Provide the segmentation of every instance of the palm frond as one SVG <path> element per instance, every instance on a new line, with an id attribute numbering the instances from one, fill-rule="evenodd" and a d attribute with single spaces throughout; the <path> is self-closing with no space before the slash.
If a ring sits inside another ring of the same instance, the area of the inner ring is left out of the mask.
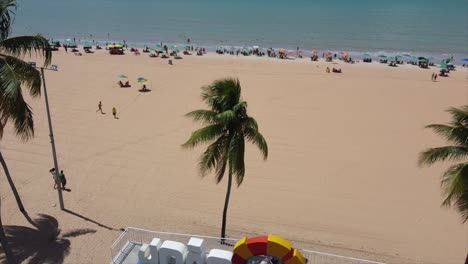
<path id="1" fill-rule="evenodd" d="M 0 50 L 2 53 L 21 58 L 25 55 L 29 55 L 36 54 L 41 55 L 44 59 L 44 66 L 48 66 L 51 62 L 52 56 L 52 52 L 48 40 L 40 35 L 34 36 L 22 36 L 10 38 L 4 40 L 0 42 Z"/>
<path id="2" fill-rule="evenodd" d="M 4 84 L 8 84 L 10 82 L 17 82 L 21 85 L 25 86 L 26 89 L 29 90 L 30 95 L 34 97 L 40 95 L 41 91 L 41 76 L 39 71 L 27 63 L 15 57 L 2 55 L 0 53 L 0 79 L 1 77 L 0 83 Z M 5 88 L 9 85 L 2 85 L 1 89 Z M 13 93 L 16 91 L 9 91 L 9 93 Z"/>
<path id="3" fill-rule="evenodd" d="M 441 186 L 443 191 L 446 196 L 441 206 L 450 207 L 453 201 L 458 199 L 463 193 L 468 192 L 468 163 L 461 163 L 450 166 L 448 170 L 443 174 L 441 181 Z"/>
<path id="4" fill-rule="evenodd" d="M 3 40 L 7 39 L 11 30 L 11 25 L 13 21 L 14 11 L 11 9 L 16 9 L 16 0 L 2 0 L 0 3 L 0 40 Z"/>
<path id="5" fill-rule="evenodd" d="M 202 100 L 209 105 L 212 110 L 219 112 L 224 112 L 224 111 L 232 108 L 239 103 L 241 90 L 240 83 L 237 79 L 227 78 L 225 79 L 215 80 L 212 84 L 202 87 Z"/>
<path id="6" fill-rule="evenodd" d="M 223 112 L 216 115 L 215 119 L 218 124 L 224 124 L 226 125 L 233 121 L 236 117 L 235 113 L 231 110 L 227 110 Z"/>
<path id="7" fill-rule="evenodd" d="M 255 130 L 258 130 L 258 124 L 256 120 L 252 117 L 247 117 L 243 122 L 243 126 L 247 128 L 251 128 Z"/>
<path id="8" fill-rule="evenodd" d="M 466 147 L 454 146 L 444 146 L 446 147 L 430 148 L 420 153 L 418 162 L 419 166 L 428 165 L 433 164 L 438 161 L 443 161 L 447 160 L 452 161 L 456 161 L 468 156 L 468 150 Z"/>
<path id="9" fill-rule="evenodd" d="M 222 178 L 222 176 L 226 167 L 226 155 L 225 157 L 227 142 L 227 136 L 220 136 L 216 141 L 209 145 L 205 152 L 204 152 L 200 158 L 199 165 L 200 173 L 202 177 L 203 177 L 214 169 L 218 170 L 217 171 L 217 175 L 220 173 L 218 183 Z"/>
<path id="10" fill-rule="evenodd" d="M 455 108 L 453 107 L 448 109 L 447 112 L 449 112 L 452 116 L 453 120 L 457 123 L 461 123 L 465 125 L 465 126 L 468 125 L 468 105 L 466 105 L 459 108 Z"/>
<path id="11" fill-rule="evenodd" d="M 215 118 L 218 113 L 214 111 L 199 109 L 201 110 L 197 110 L 187 113 L 186 116 L 191 118 L 195 121 L 201 121 L 202 123 L 209 124 L 214 123 Z"/>
<path id="12" fill-rule="evenodd" d="M 264 160 L 268 159 L 268 146 L 266 141 L 262 134 L 257 130 L 254 129 L 250 127 L 244 129 L 244 133 L 248 141 L 256 145 L 262 154 Z"/>
<path id="13" fill-rule="evenodd" d="M 468 126 L 464 126 L 460 123 L 453 123 L 453 125 L 436 124 L 432 124 L 425 127 L 431 129 L 436 133 L 440 135 L 446 139 L 446 140 L 451 141 L 461 146 L 468 146 Z"/>
<path id="14" fill-rule="evenodd" d="M 0 115 L 3 122 L 9 119 L 13 120 L 15 131 L 17 135 L 21 137 L 22 140 L 26 140 L 30 138 L 34 135 L 33 116 L 30 106 L 26 103 L 22 94 L 21 84 L 25 84 L 29 88 L 31 94 L 36 95 L 40 93 L 40 77 L 37 71 L 22 61 L 13 57 L 7 56 L 0 56 Z"/>
<path id="15" fill-rule="evenodd" d="M 209 125 L 205 127 L 192 132 L 191 136 L 187 142 L 182 145 L 182 147 L 187 148 L 192 148 L 202 143 L 208 142 L 213 140 L 218 136 L 222 135 L 224 132 L 223 126 L 218 124 L 212 124 L 214 125 Z"/>
<path id="16" fill-rule="evenodd" d="M 241 110 L 242 109 L 246 109 L 247 107 L 247 102 L 243 101 L 240 101 L 239 103 L 235 105 L 232 109 L 232 111 L 237 112 Z"/>
<path id="17" fill-rule="evenodd" d="M 468 191 L 464 191 L 466 192 L 462 193 L 455 203 L 455 205 L 460 213 L 462 217 L 462 222 L 465 223 L 468 221 Z"/>
<path id="18" fill-rule="evenodd" d="M 232 173 L 236 178 L 237 187 L 242 184 L 245 173 L 245 165 L 244 161 L 245 149 L 245 143 L 244 136 L 242 132 L 237 132 L 232 138 L 229 145 L 229 150 L 228 157 L 230 169 Z"/>

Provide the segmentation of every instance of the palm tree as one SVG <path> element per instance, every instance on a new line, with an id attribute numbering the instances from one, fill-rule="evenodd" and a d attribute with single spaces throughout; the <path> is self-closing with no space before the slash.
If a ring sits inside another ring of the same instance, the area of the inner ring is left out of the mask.
<path id="1" fill-rule="evenodd" d="M 247 103 L 241 100 L 241 88 L 239 80 L 229 78 L 215 81 L 211 84 L 202 88 L 202 99 L 210 108 L 210 110 L 196 110 L 189 113 L 185 116 L 192 117 L 195 121 L 199 121 L 206 126 L 193 132 L 187 142 L 181 145 L 186 148 L 192 148 L 200 144 L 205 143 L 209 144 L 205 152 L 201 155 L 199 163 L 199 170 L 202 177 L 205 176 L 214 170 L 215 174 L 216 184 L 220 183 L 224 176 L 226 169 L 228 170 L 228 181 L 223 213 L 221 237 L 225 238 L 226 221 L 233 176 L 235 176 L 238 188 L 243 181 L 245 173 L 244 153 L 245 151 L 245 140 L 255 144 L 260 150 L 265 161 L 268 156 L 268 147 L 264 137 L 260 134 L 257 122 L 247 114 Z"/>
<path id="2" fill-rule="evenodd" d="M 454 204 L 461 215 L 464 224 L 468 219 L 468 131 L 468 104 L 459 108 L 451 108 L 446 111 L 452 115 L 452 121 L 447 124 L 433 124 L 426 126 L 447 140 L 452 145 L 434 148 L 430 148 L 421 153 L 419 157 L 419 165 L 431 165 L 438 161 L 450 161 L 454 162 L 463 161 L 460 163 L 451 165 L 446 172 L 442 175 L 441 186 L 446 197 L 441 206 L 450 207 Z"/>
<path id="3" fill-rule="evenodd" d="M 25 141 L 34 136 L 33 117 L 31 108 L 25 101 L 22 92 L 22 88 L 26 88 L 32 97 L 36 97 L 40 95 L 41 85 L 41 77 L 39 71 L 21 59 L 26 55 L 38 54 L 44 58 L 44 66 L 50 65 L 52 55 L 48 41 L 43 37 L 39 35 L 33 36 L 21 36 L 9 38 L 15 9 L 17 5 L 15 0 L 0 0 L 0 138 L 2 137 L 4 128 L 8 121 L 13 122 L 16 135 Z M 4 159 L 0 151 L 0 160 L 11 188 L 18 204 L 19 209 L 23 212 L 25 211 L 20 198 L 12 180 Z M 14 260 L 8 248 L 0 218 L 0 242 L 6 253 L 8 263 L 14 263 Z"/>

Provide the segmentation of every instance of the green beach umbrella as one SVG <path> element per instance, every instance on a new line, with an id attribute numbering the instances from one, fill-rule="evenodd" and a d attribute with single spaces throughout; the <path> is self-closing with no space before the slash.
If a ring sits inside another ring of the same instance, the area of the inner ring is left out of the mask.
<path id="1" fill-rule="evenodd" d="M 441 69 L 446 69 L 447 67 L 448 66 L 444 63 L 442 63 L 437 66 L 437 67 Z"/>
<path id="2" fill-rule="evenodd" d="M 119 78 L 124 79 L 129 78 L 125 75 L 122 74 L 118 76 Z"/>
<path id="3" fill-rule="evenodd" d="M 366 57 L 370 57 L 372 56 L 368 53 L 364 53 L 363 56 Z"/>
<path id="4" fill-rule="evenodd" d="M 393 56 L 390 56 L 386 58 L 391 61 L 395 61 L 396 59 L 397 58 Z"/>
<path id="5" fill-rule="evenodd" d="M 176 53 L 177 53 L 181 52 L 177 49 L 173 49 L 172 51 Z"/>
<path id="6" fill-rule="evenodd" d="M 144 77 L 139 77 L 137 80 L 137 82 L 141 83 L 146 82 L 147 82 L 147 79 L 143 78 Z"/>

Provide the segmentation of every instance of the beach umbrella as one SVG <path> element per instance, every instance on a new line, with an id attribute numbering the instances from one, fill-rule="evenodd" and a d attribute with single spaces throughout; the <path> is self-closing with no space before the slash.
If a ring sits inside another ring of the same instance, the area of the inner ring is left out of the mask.
<path id="1" fill-rule="evenodd" d="M 383 54 L 378 55 L 379 58 L 386 58 L 387 56 Z"/>
<path id="2" fill-rule="evenodd" d="M 468 62 L 468 58 L 464 58 L 460 60 L 463 62 Z"/>
<path id="3" fill-rule="evenodd" d="M 364 57 L 370 57 L 372 56 L 368 53 L 364 53 L 363 56 Z"/>
<path id="4" fill-rule="evenodd" d="M 143 78 L 144 77 L 139 77 L 137 80 L 137 82 L 142 83 L 147 82 L 147 79 Z"/>
<path id="5" fill-rule="evenodd" d="M 172 51 L 176 53 L 177 53 L 181 52 L 177 49 L 173 49 Z"/>
<path id="6" fill-rule="evenodd" d="M 123 79 L 129 78 L 125 75 L 122 74 L 117 76 L 120 78 Z"/>
<path id="7" fill-rule="evenodd" d="M 86 45 L 82 47 L 85 49 L 90 49 L 93 47 L 90 45 Z"/>
<path id="8" fill-rule="evenodd" d="M 327 56 L 331 56 L 332 54 L 332 52 L 331 51 L 328 51 L 324 52 L 324 55 Z"/>
<path id="9" fill-rule="evenodd" d="M 408 53 L 404 53 L 406 54 L 403 54 L 403 56 L 408 57 L 412 57 L 412 55 Z"/>
<path id="10" fill-rule="evenodd" d="M 343 56 L 348 56 L 349 55 L 348 52 L 342 51 L 339 53 Z"/>
<path id="11" fill-rule="evenodd" d="M 310 53 L 312 54 L 316 54 L 319 53 L 315 50 L 311 50 Z"/>
<path id="12" fill-rule="evenodd" d="M 296 51 L 299 53 L 302 53 L 304 51 L 300 49 Z"/>
<path id="13" fill-rule="evenodd" d="M 440 64 L 436 66 L 441 69 L 446 69 L 447 67 L 447 65 L 445 64 Z"/>
<path id="14" fill-rule="evenodd" d="M 386 58 L 391 61 L 395 61 L 396 59 L 397 58 L 393 56 L 390 56 Z"/>

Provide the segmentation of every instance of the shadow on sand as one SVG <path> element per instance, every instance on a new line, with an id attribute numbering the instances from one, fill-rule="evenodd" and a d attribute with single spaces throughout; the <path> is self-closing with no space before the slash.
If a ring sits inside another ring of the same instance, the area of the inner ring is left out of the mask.
<path id="1" fill-rule="evenodd" d="M 63 211 L 70 214 L 80 218 L 84 220 L 95 224 L 100 227 L 110 230 L 115 231 L 126 231 L 122 228 L 119 229 L 111 227 L 108 226 L 93 220 L 87 217 L 80 214 L 79 214 L 67 209 L 63 209 Z"/>
<path id="2" fill-rule="evenodd" d="M 69 253 L 71 244 L 69 238 L 75 237 L 88 234 L 95 233 L 95 229 L 75 229 L 62 233 L 59 227 L 58 221 L 54 217 L 40 213 L 33 221 L 26 212 L 25 215 L 26 219 L 36 228 L 33 228 L 24 226 L 4 225 L 5 232 L 9 245 L 12 250 L 16 260 L 19 263 L 63 263 L 65 258 Z M 0 263 L 6 262 L 4 252 L 0 248 Z"/>

